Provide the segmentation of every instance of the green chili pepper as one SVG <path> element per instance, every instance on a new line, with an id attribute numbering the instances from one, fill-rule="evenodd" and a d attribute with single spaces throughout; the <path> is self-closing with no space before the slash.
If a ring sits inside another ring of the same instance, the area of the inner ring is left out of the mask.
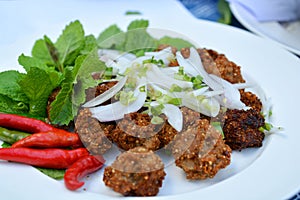
<path id="1" fill-rule="evenodd" d="M 0 140 L 2 140 L 4 142 L 11 144 L 15 143 L 15 142 L 28 136 L 31 135 L 31 134 L 23 132 L 12 130 L 7 129 L 2 127 L 0 127 Z"/>

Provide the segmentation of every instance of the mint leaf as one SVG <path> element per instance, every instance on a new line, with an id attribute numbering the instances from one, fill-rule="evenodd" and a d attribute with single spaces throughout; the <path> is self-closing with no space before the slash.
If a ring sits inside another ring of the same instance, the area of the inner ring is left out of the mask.
<path id="1" fill-rule="evenodd" d="M 61 89 L 56 98 L 51 104 L 50 106 L 50 110 L 49 114 L 50 120 L 53 124 L 66 125 L 68 125 L 71 120 L 73 120 L 73 115 L 74 117 L 73 110 L 72 99 L 73 85 L 74 77 L 72 69 L 74 69 L 71 67 L 66 67 L 64 72 L 64 76 L 65 78 L 62 83 L 61 85 Z"/>
<path id="2" fill-rule="evenodd" d="M 63 66 L 73 65 L 84 44 L 84 31 L 81 23 L 77 20 L 73 22 L 72 22 L 68 25 L 66 27 L 63 31 L 62 35 L 60 35 L 58 39 L 54 45 L 57 49 L 60 63 Z"/>
<path id="3" fill-rule="evenodd" d="M 87 54 L 89 53 L 96 48 L 97 48 L 97 42 L 96 38 L 92 35 L 88 35 L 87 37 L 86 35 L 84 42 L 84 46 L 80 53 L 83 54 Z"/>
<path id="4" fill-rule="evenodd" d="M 84 103 L 86 99 L 86 97 L 85 90 L 92 87 L 94 87 L 99 84 L 98 83 L 92 76 L 93 73 L 100 73 L 106 69 L 106 67 L 105 63 L 99 60 L 98 53 L 97 49 L 92 50 L 87 56 L 83 58 L 83 57 L 79 58 L 78 56 L 78 61 L 76 61 L 76 65 L 80 65 L 80 67 L 77 66 L 75 67 L 79 69 L 75 80 L 76 85 L 74 87 L 73 102 L 76 107 L 76 108 L 80 106 L 80 104 Z"/>
<path id="5" fill-rule="evenodd" d="M 32 56 L 33 57 L 42 61 L 48 65 L 50 65 L 54 66 L 55 64 L 55 63 L 50 53 L 47 45 L 45 40 L 44 39 L 40 39 L 36 41 L 33 47 L 31 52 Z M 50 39 L 47 40 L 49 44 L 49 41 Z M 47 38 L 45 35 L 44 38 Z"/>
<path id="6" fill-rule="evenodd" d="M 0 73 L 0 94 L 4 95 L 13 100 L 16 101 L 28 102 L 28 99 L 21 89 L 21 88 L 17 83 L 24 75 L 17 71 L 11 70 L 7 71 L 5 71 Z"/>
<path id="7" fill-rule="evenodd" d="M 63 169 L 50 169 L 48 168 L 34 167 L 44 174 L 54 179 L 59 180 L 60 180 L 64 178 L 65 170 Z"/>
<path id="8" fill-rule="evenodd" d="M 127 53 L 128 52 L 136 53 L 142 50 L 146 51 L 150 51 L 156 49 L 158 45 L 157 40 L 155 39 L 147 33 L 145 28 L 138 28 L 140 29 L 135 29 L 131 30 L 126 33 L 126 41 L 124 49 Z"/>
<path id="9" fill-rule="evenodd" d="M 7 96 L 0 94 L 0 112 L 6 113 L 19 114 L 26 114 L 28 111 L 29 110 L 28 105 L 22 102 L 16 101 L 12 99 Z"/>
<path id="10" fill-rule="evenodd" d="M 105 29 L 103 32 L 101 32 L 97 39 L 97 43 L 99 48 L 116 49 L 121 50 L 125 41 L 125 35 L 123 31 L 116 25 L 114 24 Z"/>
<path id="11" fill-rule="evenodd" d="M 23 54 L 21 54 L 18 58 L 18 60 L 19 64 L 23 66 L 23 67 L 27 72 L 29 71 L 31 67 L 35 67 L 43 69 L 49 68 L 48 67 L 45 62 L 41 59 L 34 57 L 26 56 Z"/>
<path id="12" fill-rule="evenodd" d="M 33 67 L 41 69 L 47 72 L 51 81 L 51 85 L 54 87 L 56 87 L 59 85 L 63 77 L 61 72 L 56 71 L 54 67 L 48 67 L 44 61 L 35 57 L 26 56 L 23 54 L 21 54 L 18 59 L 20 65 L 22 65 L 27 72 Z"/>
<path id="13" fill-rule="evenodd" d="M 126 10 L 125 15 L 139 15 L 143 14 L 139 11 L 129 11 L 131 10 L 127 11 Z"/>
<path id="14" fill-rule="evenodd" d="M 46 109 L 48 98 L 52 91 L 56 86 L 57 85 L 52 85 L 51 79 L 50 78 L 47 72 L 39 68 L 31 67 L 26 76 L 19 81 L 18 83 L 22 90 L 25 94 L 29 100 L 29 114 L 45 117 L 46 115 Z"/>
<path id="15" fill-rule="evenodd" d="M 165 36 L 161 38 L 158 41 L 159 44 L 165 44 L 175 47 L 180 50 L 181 48 L 192 47 L 193 45 L 189 42 L 183 39 L 179 38 L 174 38 L 167 36 Z"/>
<path id="16" fill-rule="evenodd" d="M 130 30 L 142 28 L 147 28 L 149 24 L 149 21 L 147 20 L 141 19 L 139 20 L 135 20 L 130 23 L 127 28 L 128 32 Z"/>

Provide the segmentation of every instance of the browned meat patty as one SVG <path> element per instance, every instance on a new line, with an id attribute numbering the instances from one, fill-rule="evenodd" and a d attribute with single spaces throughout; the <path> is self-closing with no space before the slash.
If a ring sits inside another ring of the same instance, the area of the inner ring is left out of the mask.
<path id="1" fill-rule="evenodd" d="M 159 189 L 162 185 L 164 178 L 166 174 L 164 171 L 164 165 L 162 161 L 159 156 L 143 147 L 137 147 L 119 155 L 116 159 L 111 166 L 106 167 L 104 171 L 103 182 L 104 180 L 105 185 L 111 188 L 116 192 L 120 193 L 125 196 L 155 196 L 159 191 Z"/>
<path id="2" fill-rule="evenodd" d="M 97 86 L 93 88 L 90 88 L 86 90 L 86 101 L 88 101 L 94 98 L 108 90 L 112 87 L 117 83 L 117 81 L 113 81 L 111 82 L 107 82 L 101 83 Z"/>
<path id="3" fill-rule="evenodd" d="M 156 150 L 168 144 L 174 137 L 177 133 L 175 129 L 166 122 L 166 118 L 163 116 L 165 122 L 161 124 L 151 124 L 151 118 L 148 114 L 135 112 L 131 113 L 125 115 L 123 119 L 118 122 L 116 128 L 111 132 L 110 136 L 111 140 L 118 145 L 121 149 L 126 150 L 131 149 L 135 147 L 142 146 L 150 150 Z"/>
<path id="4" fill-rule="evenodd" d="M 84 145 L 89 151 L 90 153 L 95 155 L 104 154 L 107 150 L 111 148 L 112 145 L 110 141 L 107 137 L 108 132 L 110 132 L 111 127 L 111 124 L 107 124 L 106 127 L 103 123 L 101 126 L 99 122 L 97 119 L 93 118 L 91 112 L 87 109 L 83 109 L 81 110 L 80 110 L 75 121 L 75 129 Z"/>
<path id="5" fill-rule="evenodd" d="M 176 136 L 174 140 L 174 143 L 172 152 L 176 160 L 175 162 L 177 166 L 181 168 L 185 171 L 187 179 L 202 179 L 211 178 L 215 176 L 219 170 L 225 167 L 230 164 L 231 154 L 231 150 L 229 146 L 224 143 L 221 133 L 211 126 L 208 120 L 202 119 L 191 125 L 184 131 Z"/>
<path id="6" fill-rule="evenodd" d="M 229 110 L 226 112 L 225 121 L 223 128 L 223 130 L 225 137 L 226 144 L 227 144 L 234 150 L 239 150 L 250 147 L 261 147 L 263 140 L 265 136 L 263 132 L 259 131 L 259 128 L 265 125 L 263 116 L 255 109 L 250 109 L 248 110 Z"/>
<path id="7" fill-rule="evenodd" d="M 220 54 L 217 52 L 213 50 L 210 50 L 202 49 L 202 51 L 206 51 L 210 54 L 214 61 L 218 70 L 218 73 L 214 75 L 217 75 L 226 80 L 232 83 L 241 83 L 245 82 L 245 81 L 242 76 L 240 66 L 237 65 L 233 62 L 227 59 L 227 58 L 224 54 Z M 210 66 L 206 67 L 204 62 L 204 67 L 207 68 Z M 214 71 L 215 71 L 215 69 L 211 70 Z"/>
<path id="8" fill-rule="evenodd" d="M 256 95 L 251 92 L 245 92 L 244 90 L 240 90 L 241 98 L 241 100 L 244 104 L 245 102 L 245 105 L 250 107 L 258 111 L 259 112 L 261 112 L 262 108 L 262 104 L 260 100 Z"/>

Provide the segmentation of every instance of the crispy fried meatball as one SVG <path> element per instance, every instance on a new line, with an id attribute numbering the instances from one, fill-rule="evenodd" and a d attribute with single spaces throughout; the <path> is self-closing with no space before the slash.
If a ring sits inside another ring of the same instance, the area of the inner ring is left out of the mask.
<path id="1" fill-rule="evenodd" d="M 184 170 L 186 174 L 186 179 L 200 179 L 213 178 L 217 173 L 221 169 L 225 167 L 230 164 L 231 154 L 231 150 L 229 146 L 224 143 L 221 133 L 214 128 L 214 127 L 210 125 L 208 120 L 204 119 L 201 119 L 191 125 L 184 131 L 176 136 L 174 140 L 174 143 L 172 152 L 176 160 L 175 161 L 176 165 Z"/>
<path id="2" fill-rule="evenodd" d="M 101 126 L 97 119 L 93 118 L 91 112 L 87 108 L 80 110 L 76 120 L 75 123 L 75 129 L 84 145 L 89 151 L 91 153 L 95 155 L 104 154 L 107 150 L 111 148 L 112 145 L 110 141 L 107 137 L 106 135 L 110 130 L 110 125 L 109 123 L 106 127 L 103 123 Z"/>
<path id="3" fill-rule="evenodd" d="M 159 148 L 160 142 L 156 134 L 161 130 L 162 126 L 161 124 L 156 125 L 151 123 L 151 119 L 149 115 L 141 113 L 134 112 L 129 114 L 124 115 L 124 118 L 117 122 L 117 126 L 111 133 L 111 138 L 113 142 L 117 144 L 120 148 L 124 150 L 128 150 L 138 146 L 143 146 L 151 150 L 155 150 Z"/>
<path id="4" fill-rule="evenodd" d="M 262 147 L 262 142 L 265 136 L 263 132 L 259 131 L 260 127 L 264 126 L 264 119 L 262 115 L 258 111 L 254 109 L 250 109 L 248 110 L 229 110 L 226 112 L 225 121 L 223 128 L 223 130 L 225 137 L 226 144 L 227 144 L 234 150 L 241 150 L 245 148 L 252 147 Z"/>
<path id="5" fill-rule="evenodd" d="M 101 83 L 97 86 L 93 88 L 90 88 L 86 90 L 86 100 L 88 101 L 94 98 L 108 90 L 112 87 L 118 82 L 116 81 L 110 81 L 112 82 L 107 82 Z"/>
<path id="6" fill-rule="evenodd" d="M 245 105 L 250 107 L 258 111 L 259 112 L 261 112 L 262 108 L 262 103 L 258 97 L 254 94 L 253 93 L 248 91 L 248 92 L 243 91 L 245 90 L 240 90 L 241 98 L 241 100 L 244 104 L 245 102 Z"/>
<path id="7" fill-rule="evenodd" d="M 187 107 L 181 107 L 180 109 L 182 113 L 183 117 L 183 130 L 187 128 L 190 125 L 194 124 L 197 120 L 201 118 L 201 114 L 200 113 L 193 110 Z"/>
<path id="8" fill-rule="evenodd" d="M 103 180 L 106 186 L 110 187 L 115 191 L 120 193 L 125 196 L 154 196 L 158 193 L 163 181 L 166 174 L 164 171 L 164 165 L 162 161 L 159 156 L 143 147 L 137 147 L 119 155 L 112 165 L 105 168 L 104 173 Z"/>
<path id="9" fill-rule="evenodd" d="M 160 124 L 151 124 L 151 118 L 148 114 L 135 112 L 131 113 L 125 115 L 124 118 L 117 123 L 117 127 L 111 132 L 110 136 L 111 140 L 124 150 L 128 150 L 138 146 L 142 146 L 150 150 L 156 150 L 161 148 L 168 144 L 174 137 L 178 133 L 172 126 L 167 123 L 165 116 L 162 116 L 164 123 Z"/>
<path id="10" fill-rule="evenodd" d="M 220 54 L 217 52 L 213 50 L 209 50 L 204 48 L 198 48 L 197 51 L 200 57 L 203 64 L 203 66 L 208 73 L 217 75 L 218 76 L 232 83 L 242 83 L 246 81 L 243 78 L 241 73 L 240 66 L 237 65 L 233 62 L 228 60 L 224 54 Z M 190 55 L 190 49 L 188 48 L 182 48 L 181 50 L 181 54 L 182 54 L 184 58 L 188 58 Z"/>
<path id="11" fill-rule="evenodd" d="M 228 60 L 226 56 L 224 54 L 220 54 L 217 52 L 213 50 L 203 48 L 205 49 L 197 49 L 203 63 L 204 67 L 208 73 L 212 73 L 232 83 L 242 83 L 246 81 L 243 78 L 241 73 L 240 66 L 237 65 L 233 62 Z"/>

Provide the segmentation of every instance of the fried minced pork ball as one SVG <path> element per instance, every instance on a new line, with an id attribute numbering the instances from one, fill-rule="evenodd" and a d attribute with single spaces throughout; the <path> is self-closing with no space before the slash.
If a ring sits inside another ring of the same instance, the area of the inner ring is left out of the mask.
<path id="1" fill-rule="evenodd" d="M 80 110 L 75 121 L 75 129 L 84 145 L 89 151 L 91 153 L 95 155 L 98 155 L 103 154 L 112 147 L 112 145 L 110 141 L 107 137 L 106 135 L 111 131 L 113 125 L 109 124 L 104 124 L 100 125 L 99 121 L 96 119 L 92 117 L 92 113 L 86 108 Z"/>
<path id="2" fill-rule="evenodd" d="M 213 50 L 209 50 L 204 48 L 198 48 L 197 51 L 201 59 L 203 66 L 208 73 L 217 75 L 218 76 L 230 82 L 231 83 L 244 83 L 245 81 L 242 76 L 241 72 L 240 67 L 233 62 L 228 60 L 224 54 L 220 54 L 217 52 Z M 181 53 L 184 58 L 188 58 L 190 55 L 190 48 L 181 48 Z"/>
<path id="3" fill-rule="evenodd" d="M 117 144 L 120 148 L 124 150 L 128 150 L 139 146 L 143 146 L 150 150 L 156 150 L 161 148 L 169 143 L 173 139 L 177 132 L 173 127 L 166 122 L 166 116 L 161 116 L 165 121 L 161 124 L 151 124 L 151 118 L 148 114 L 142 113 L 135 112 L 124 115 L 124 118 L 120 120 L 117 124 L 116 128 L 110 133 L 110 137 L 113 142 Z"/>
<path id="4" fill-rule="evenodd" d="M 244 90 L 240 90 L 241 98 L 241 100 L 245 105 L 250 107 L 258 111 L 259 112 L 261 112 L 262 108 L 262 103 L 258 97 L 256 95 L 251 92 L 247 91 L 247 92 Z"/>
<path id="5" fill-rule="evenodd" d="M 260 127 L 264 126 L 265 122 L 264 123 L 264 118 L 257 110 L 253 109 L 247 110 L 228 110 L 226 113 L 224 125 L 223 130 L 225 137 L 225 142 L 234 150 L 241 150 L 245 148 L 252 147 L 261 147 L 263 140 L 265 136 L 263 132 L 259 131 Z"/>
<path id="6" fill-rule="evenodd" d="M 108 90 L 115 85 L 118 81 L 111 81 L 109 82 L 105 82 L 101 83 L 97 86 L 93 88 L 90 88 L 86 90 L 86 100 L 88 101 L 94 98 Z"/>
<path id="7" fill-rule="evenodd" d="M 199 119 L 193 124 L 189 126 L 186 130 L 175 136 L 172 152 L 175 158 L 175 162 L 176 166 L 180 167 L 185 171 L 187 179 L 200 180 L 208 178 L 213 178 L 217 173 L 220 169 L 224 168 L 230 164 L 231 156 L 231 150 L 229 146 L 225 144 L 223 139 L 221 133 L 211 126 L 208 120 L 204 119 Z"/>
<path id="8" fill-rule="evenodd" d="M 219 75 L 220 77 L 230 82 L 231 83 L 244 83 L 245 81 L 242 76 L 240 66 L 237 65 L 233 62 L 227 59 L 227 58 L 224 54 L 220 54 L 217 52 L 213 50 L 202 49 L 203 51 L 207 51 L 211 56 L 214 60 L 216 64 L 216 66 L 219 72 Z M 218 74 L 214 74 L 217 75 L 218 75 Z"/>
<path id="9" fill-rule="evenodd" d="M 160 157 L 153 152 L 143 147 L 137 147 L 124 152 L 118 156 L 111 166 L 106 167 L 104 171 L 103 182 L 104 180 L 105 185 L 111 188 L 116 192 L 120 193 L 125 196 L 153 196 L 158 195 L 159 189 L 162 185 L 164 178 L 166 174 L 164 170 L 164 165 Z"/>
<path id="10" fill-rule="evenodd" d="M 182 112 L 183 120 L 183 130 L 187 128 L 190 125 L 196 123 L 194 122 L 201 118 L 201 114 L 200 113 L 193 110 L 187 107 L 184 106 L 180 108 L 181 112 Z"/>

